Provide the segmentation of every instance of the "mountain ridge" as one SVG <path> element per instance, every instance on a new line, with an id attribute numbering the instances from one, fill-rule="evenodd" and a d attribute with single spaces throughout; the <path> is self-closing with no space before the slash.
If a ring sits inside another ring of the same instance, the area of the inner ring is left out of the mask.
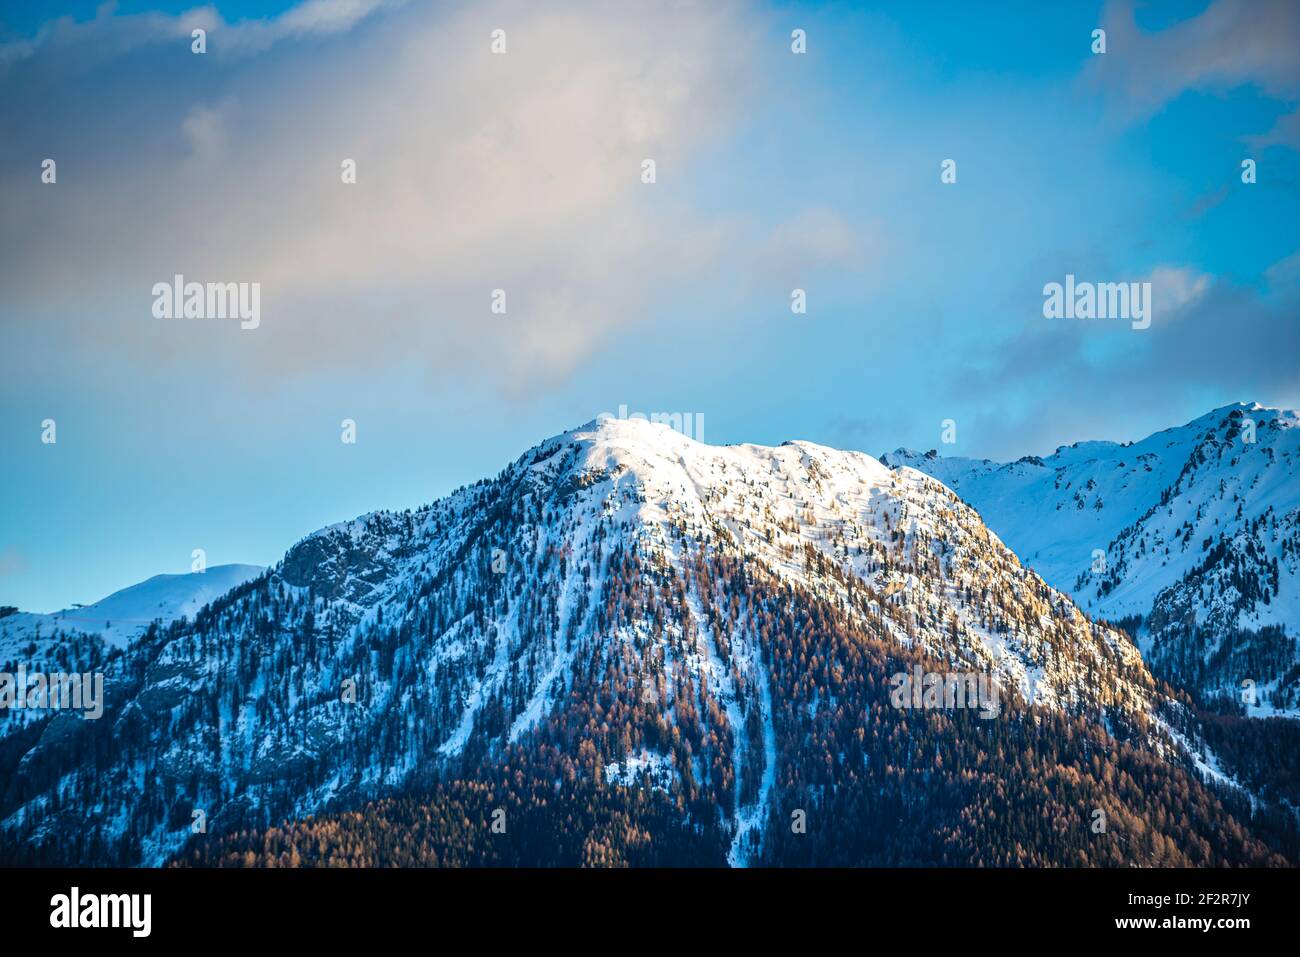
<path id="1" fill-rule="evenodd" d="M 263 566 L 233 563 L 211 566 L 203 571 L 180 574 L 158 574 L 135 584 L 126 586 L 93 603 L 75 606 L 51 613 L 15 612 L 0 619 L 0 662 L 4 661 L 21 645 L 42 639 L 55 640 L 60 633 L 99 637 L 109 649 L 125 647 L 155 620 L 166 624 L 181 617 L 191 617 L 210 602 L 266 570 Z"/>
<path id="2" fill-rule="evenodd" d="M 574 787 L 626 815 L 625 794 L 647 788 L 654 809 L 635 811 L 695 835 L 732 865 L 801 860 L 809 851 L 781 835 L 790 812 L 872 819 L 918 801 L 944 752 L 980 764 L 980 750 L 1059 749 L 1090 794 L 1101 786 L 1087 755 L 1098 746 L 1128 771 L 1173 785 L 1197 843 L 1194 860 L 1253 859 L 1264 852 L 1254 837 L 1223 844 L 1210 823 L 1226 814 L 1215 802 L 1245 800 L 1231 782 L 1221 794 L 1197 782 L 1191 714 L 1153 678 L 1125 633 L 1089 618 L 1017 558 L 949 488 L 919 472 L 893 470 L 869 456 L 804 442 L 711 447 L 649 422 L 608 420 L 546 439 L 497 474 L 413 511 L 370 513 L 305 536 L 266 574 L 241 584 L 190 619 L 154 627 L 108 663 L 106 720 L 92 723 L 62 715 L 0 738 L 0 848 L 7 856 L 77 854 L 108 862 L 162 864 L 209 846 L 190 826 L 197 813 L 216 836 L 236 834 L 454 780 L 499 781 L 503 767 Z M 989 675 L 1006 688 L 996 721 L 962 710 L 901 711 L 889 701 L 889 676 L 920 666 L 932 672 Z M 978 854 L 970 830 L 937 805 L 890 843 L 877 833 L 855 833 L 842 852 L 916 861 Z M 1062 805 L 1060 830 L 1030 841 L 1044 861 L 1180 859 L 1149 834 L 1126 851 L 1092 846 Z M 969 780 L 944 776 L 953 792 L 1018 822 L 1026 810 L 995 794 L 996 775 Z M 1012 762 L 1001 771 L 1029 793 L 1036 777 Z M 1093 799 L 1122 818 L 1130 812 L 1099 792 Z M 1071 740 L 1042 739 L 1044 721 Z M 102 826 L 78 837 L 86 813 Z M 830 845 L 814 853 L 838 861 Z M 99 754 L 89 775 L 84 754 Z"/>
<path id="3" fill-rule="evenodd" d="M 1052 456 L 1002 463 L 901 450 L 881 456 L 890 466 L 915 468 L 944 481 L 974 506 L 1024 560 L 1095 615 L 1128 625 L 1159 673 L 1221 707 L 1241 697 L 1246 715 L 1299 714 L 1296 630 L 1300 609 L 1300 417 L 1293 411 L 1240 403 L 1216 409 L 1187 423 L 1129 443 L 1092 442 L 1060 447 Z"/>

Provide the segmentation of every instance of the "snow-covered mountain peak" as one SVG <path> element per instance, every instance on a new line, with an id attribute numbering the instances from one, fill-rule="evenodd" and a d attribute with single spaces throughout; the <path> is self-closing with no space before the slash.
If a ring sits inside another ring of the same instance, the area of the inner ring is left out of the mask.
<path id="1" fill-rule="evenodd" d="M 610 549 L 631 550 L 667 571 L 689 578 L 690 552 L 731 555 L 798 588 L 845 606 L 903 644 L 995 673 L 1010 685 L 1028 686 L 1043 700 L 1134 703 L 1145 681 L 1137 651 L 1117 632 L 1089 634 L 1049 663 L 1042 621 L 1063 617 L 1071 630 L 1088 626 L 1076 609 L 1029 571 L 952 491 L 921 470 L 894 470 L 868 455 L 796 440 L 773 447 L 748 444 L 712 446 L 648 421 L 606 419 L 552 437 L 526 453 L 491 481 L 476 483 L 411 514 L 376 513 L 324 530 L 296 545 L 277 571 L 286 583 L 334 603 L 333 613 L 342 626 L 388 619 L 437 582 L 496 571 L 510 587 L 526 590 L 528 581 L 583 569 L 582 583 L 565 578 L 563 608 L 596 603 Z M 992 616 L 966 593 L 975 582 L 1001 581 L 1018 625 Z M 1134 670 L 1120 688 L 1107 688 L 1098 699 L 1076 687 L 1079 668 Z M 947 618 L 942 632 L 916 626 L 936 615 Z M 545 715 L 539 703 L 512 734 Z M 472 555 L 479 570 L 470 573 L 466 563 Z"/>
<path id="2" fill-rule="evenodd" d="M 262 566 L 239 564 L 209 566 L 205 571 L 182 574 L 161 574 L 119 590 L 98 601 L 48 614 L 19 613 L 0 619 L 0 664 L 12 658 L 20 648 L 34 643 L 42 647 L 61 635 L 99 636 L 108 648 L 123 648 L 155 622 L 167 624 L 178 619 L 192 617 L 204 606 L 266 570 Z"/>
<path id="3" fill-rule="evenodd" d="M 734 470 L 736 475 L 791 474 L 790 469 L 805 468 L 811 461 L 877 484 L 890 482 L 890 471 L 872 457 L 860 452 L 842 451 L 803 440 L 791 440 L 774 447 L 746 443 L 718 446 L 702 443 L 664 424 L 640 420 L 610 418 L 564 435 L 582 452 L 581 466 L 589 468 L 625 468 L 653 482 L 663 482 L 663 470 L 675 466 L 690 473 Z"/>
<path id="4" fill-rule="evenodd" d="M 175 805 L 203 807 L 217 829 L 314 814 L 341 796 L 363 800 L 438 774 L 544 751 L 577 774 L 626 783 L 633 768 L 654 767 L 653 785 L 688 795 L 711 820 L 720 814 L 734 864 L 760 853 L 780 779 L 779 735 L 802 741 L 833 711 L 856 723 L 890 704 L 889 676 L 907 665 L 992 679 L 1008 711 L 1032 701 L 1063 719 L 1144 726 L 1160 695 L 1137 650 L 1121 631 L 1090 620 L 1063 594 L 1026 567 L 953 491 L 919 469 L 892 469 L 870 456 L 796 440 L 777 446 L 709 446 L 655 422 L 604 419 L 542 441 L 497 474 L 411 512 L 378 511 L 309 534 L 261 579 L 229 593 L 189 624 L 159 633 L 108 665 L 115 757 L 84 783 L 122 828 L 106 837 L 133 861 L 163 862 L 190 837 L 188 825 L 134 795 L 137 768 L 145 767 Z M 40 842 L 58 809 L 36 788 L 11 798 L 0 829 Z M 23 759 L 43 767 L 39 782 L 77 774 L 77 753 L 50 738 Z M 630 721 L 647 731 L 640 742 L 615 730 Z M 861 699 L 843 710 L 850 686 Z"/>
<path id="5" fill-rule="evenodd" d="M 1297 674 L 1286 675 L 1297 656 L 1294 635 L 1300 614 L 1300 417 L 1296 412 L 1245 402 L 1226 405 L 1180 425 L 1125 444 L 1093 440 L 1062 447 L 1049 457 L 1006 463 L 941 456 L 926 457 L 904 450 L 882 457 L 890 466 L 918 468 L 943 481 L 969 502 L 1020 556 L 1056 587 L 1069 591 L 1084 608 L 1111 621 L 1124 621 L 1142 636 L 1145 649 L 1169 676 L 1203 689 L 1227 689 L 1249 678 L 1280 706 L 1295 707 Z M 1241 660 L 1225 670 L 1224 660 L 1235 657 Z M 1185 661 L 1175 668 L 1169 656 Z M 1279 680 L 1292 688 L 1279 692 Z"/>

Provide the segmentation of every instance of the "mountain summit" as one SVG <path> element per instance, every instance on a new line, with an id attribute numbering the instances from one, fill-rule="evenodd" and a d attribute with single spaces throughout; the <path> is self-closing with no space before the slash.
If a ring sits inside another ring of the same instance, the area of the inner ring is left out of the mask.
<path id="1" fill-rule="evenodd" d="M 518 863 L 1214 863 L 1278 860 L 1267 840 L 1234 823 L 1251 805 L 1233 782 L 1195 750 L 1186 711 L 1155 681 L 1124 632 L 1088 618 L 1067 595 L 1028 569 L 947 486 L 920 472 L 812 444 L 708 446 L 648 421 L 606 419 L 542 442 L 498 474 L 415 511 L 372 513 L 307 536 L 265 575 L 241 585 L 188 620 L 152 629 L 108 665 L 106 717 L 94 723 L 63 715 L 0 738 L 0 846 L 17 859 L 78 855 L 119 863 L 243 861 L 253 853 L 240 834 L 363 806 L 405 795 L 443 795 L 423 810 L 403 810 L 408 844 L 367 862 L 499 862 L 506 846 L 457 817 L 412 833 L 413 821 L 442 820 L 451 800 L 523 807 L 527 840 L 507 845 Z M 349 827 L 388 828 L 357 816 L 337 818 L 286 855 L 332 857 Z M 1126 840 L 1094 841 L 1088 822 L 1097 809 Z M 969 683 L 981 687 L 979 708 L 952 693 Z M 1208 790 L 1196 762 L 1224 784 Z M 555 829 L 578 834 L 570 851 Z"/>

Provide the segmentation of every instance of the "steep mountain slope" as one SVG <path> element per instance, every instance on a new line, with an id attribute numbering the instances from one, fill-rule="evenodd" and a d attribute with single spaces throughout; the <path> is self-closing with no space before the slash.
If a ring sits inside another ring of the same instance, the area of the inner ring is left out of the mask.
<path id="1" fill-rule="evenodd" d="M 1196 693 L 1203 701 L 1229 705 L 1244 701 L 1245 714 L 1300 714 L 1300 576 L 1300 418 L 1296 413 L 1243 404 L 1221 408 L 1178 428 L 1166 430 L 1135 443 L 1087 442 L 1060 448 L 1048 458 L 1030 457 L 1006 464 L 901 450 L 881 457 L 887 465 L 916 468 L 943 481 L 970 503 L 1023 560 L 1092 614 L 1123 624 L 1138 634 L 1144 655 L 1156 674 Z"/>
<path id="2" fill-rule="evenodd" d="M 14 612 L 0 617 L 0 675 L 13 675 L 20 666 L 28 673 L 91 675 L 104 672 L 113 660 L 124 655 L 130 643 L 154 629 L 194 616 L 206 605 L 265 572 L 261 566 L 230 564 L 211 567 L 202 573 L 158 575 L 118 591 L 96 603 L 49 614 Z M 4 707 L 9 691 L 0 676 L 0 739 L 45 719 L 41 709 Z"/>
<path id="3" fill-rule="evenodd" d="M 648 422 L 608 420 L 545 441 L 498 475 L 414 512 L 378 512 L 322 530 L 294 546 L 267 575 L 239 586 L 188 621 L 151 629 L 128 652 L 106 662 L 108 710 L 97 723 L 60 715 L 0 741 L 0 849 L 11 859 L 152 863 L 213 852 L 211 839 L 446 784 L 511 795 L 511 806 L 555 806 L 563 819 L 598 821 L 603 836 L 575 850 L 587 864 L 647 859 L 627 849 L 667 841 L 690 861 L 762 862 L 1238 863 L 1280 861 L 1239 819 L 1249 806 L 1206 790 L 1177 741 L 1191 733 L 1183 708 L 1168 701 L 1123 633 L 1092 621 L 1018 560 L 949 489 L 915 470 L 892 471 L 868 456 L 808 445 L 709 447 Z M 892 676 L 914 670 L 997 678 L 981 707 L 899 707 Z M 1132 827 L 1104 846 L 1089 840 L 1089 815 L 1097 807 Z M 824 825 L 821 840 L 792 844 L 785 830 L 797 815 Z M 1002 826 L 1016 836 L 1002 849 L 974 836 Z M 568 806 L 579 793 L 604 803 L 600 812 Z M 1034 816 L 1045 801 L 1057 809 L 1047 830 Z M 420 860 L 458 859 L 440 844 Z"/>

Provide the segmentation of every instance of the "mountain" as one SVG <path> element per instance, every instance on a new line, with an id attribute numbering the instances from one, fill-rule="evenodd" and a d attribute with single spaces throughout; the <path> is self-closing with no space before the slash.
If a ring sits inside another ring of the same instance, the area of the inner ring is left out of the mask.
<path id="1" fill-rule="evenodd" d="M 16 656 L 21 648 L 34 642 L 45 645 L 75 634 L 100 636 L 108 648 L 124 648 L 133 639 L 144 633 L 152 622 L 169 623 L 183 617 L 191 617 L 210 602 L 265 571 L 261 566 L 228 563 L 190 574 L 155 575 L 143 582 L 122 589 L 94 603 L 47 614 L 16 612 L 0 619 L 0 663 Z"/>
<path id="2" fill-rule="evenodd" d="M 1217 409 L 1190 422 L 1131 443 L 1091 441 L 1058 448 L 1052 456 L 1001 463 L 900 450 L 881 457 L 887 465 L 917 469 L 944 482 L 972 506 L 1026 563 L 1093 615 L 1121 624 L 1138 637 L 1144 656 L 1156 675 L 1192 692 L 1200 701 L 1252 715 L 1300 715 L 1300 503 L 1300 423 L 1296 412 L 1239 404 Z"/>
<path id="3" fill-rule="evenodd" d="M 1268 864 L 1296 859 L 1295 814 L 1270 808 L 1207 747 L 1190 709 L 1152 676 L 1125 633 L 1091 618 L 1019 560 L 950 489 L 920 472 L 812 444 L 705 446 L 656 423 L 606 419 L 544 441 L 498 474 L 412 512 L 377 512 L 315 532 L 291 548 L 280 563 L 185 619 L 154 627 L 104 664 L 106 708 L 97 722 L 59 713 L 0 738 L 0 858 L 15 862 L 167 863 L 978 864 Z"/>

